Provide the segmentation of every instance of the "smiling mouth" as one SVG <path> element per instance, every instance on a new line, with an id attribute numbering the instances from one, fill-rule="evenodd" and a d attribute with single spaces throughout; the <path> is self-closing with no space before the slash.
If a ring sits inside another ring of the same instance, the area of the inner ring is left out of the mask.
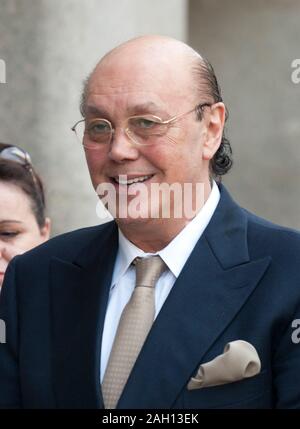
<path id="1" fill-rule="evenodd" d="M 150 179 L 155 175 L 153 174 L 149 174 L 151 175 L 138 176 L 131 178 L 130 178 L 126 175 L 121 175 L 113 177 L 111 177 L 111 179 L 115 184 L 122 185 L 127 185 L 127 186 L 131 185 L 135 183 L 141 183 L 145 182 Z"/>

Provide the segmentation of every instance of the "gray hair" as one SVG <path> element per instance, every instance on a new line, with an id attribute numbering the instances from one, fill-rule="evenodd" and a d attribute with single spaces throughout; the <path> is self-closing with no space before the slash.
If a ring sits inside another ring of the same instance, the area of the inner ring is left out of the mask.
<path id="1" fill-rule="evenodd" d="M 198 92 L 204 100 L 215 103 L 222 102 L 221 90 L 219 85 L 213 68 L 209 61 L 199 55 L 193 62 L 192 70 L 194 74 Z M 233 163 L 232 156 L 232 150 L 230 142 L 225 135 L 225 128 L 223 132 L 220 146 L 213 157 L 210 162 L 210 176 L 221 182 L 221 176 L 225 175 L 231 168 Z M 226 107 L 225 122 L 228 120 L 228 111 Z M 200 120 L 202 119 L 201 110 L 198 116 Z"/>

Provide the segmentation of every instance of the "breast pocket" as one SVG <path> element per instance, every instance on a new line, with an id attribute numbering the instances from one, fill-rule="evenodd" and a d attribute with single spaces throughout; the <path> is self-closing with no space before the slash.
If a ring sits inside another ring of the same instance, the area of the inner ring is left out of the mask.
<path id="1" fill-rule="evenodd" d="M 212 408 L 271 408 L 272 403 L 271 392 L 272 392 L 271 385 L 270 373 L 266 370 L 253 377 L 239 381 L 218 386 L 202 388 L 202 389 L 189 390 L 185 388 L 183 401 L 184 403 L 184 408 L 192 408 L 196 409 L 201 408 L 207 409 Z"/>

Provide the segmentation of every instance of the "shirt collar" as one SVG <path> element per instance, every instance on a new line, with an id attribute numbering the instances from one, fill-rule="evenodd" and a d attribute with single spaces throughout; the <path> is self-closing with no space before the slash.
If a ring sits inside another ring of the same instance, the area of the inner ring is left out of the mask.
<path id="1" fill-rule="evenodd" d="M 217 184 L 213 181 L 212 189 L 207 200 L 202 208 L 197 214 L 182 230 L 166 247 L 156 253 L 162 258 L 172 273 L 177 278 L 196 244 L 210 221 L 217 206 L 220 198 L 220 193 Z M 119 228 L 119 244 L 117 256 L 111 286 L 112 287 L 116 284 L 127 270 L 136 257 L 145 257 L 154 254 L 145 252 L 136 246 L 126 238 Z"/>

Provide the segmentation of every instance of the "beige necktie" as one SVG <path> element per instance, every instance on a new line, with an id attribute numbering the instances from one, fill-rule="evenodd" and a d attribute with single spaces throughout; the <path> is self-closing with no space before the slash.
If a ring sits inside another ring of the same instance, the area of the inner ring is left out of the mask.
<path id="1" fill-rule="evenodd" d="M 121 316 L 116 334 L 109 359 L 102 384 L 102 389 L 105 408 L 110 409 L 115 408 L 132 369 L 153 323 L 155 314 L 155 283 L 166 268 L 166 266 L 160 256 L 157 255 L 146 258 L 136 258 L 133 262 L 136 269 L 136 285 L 131 297 L 124 309 Z"/>

